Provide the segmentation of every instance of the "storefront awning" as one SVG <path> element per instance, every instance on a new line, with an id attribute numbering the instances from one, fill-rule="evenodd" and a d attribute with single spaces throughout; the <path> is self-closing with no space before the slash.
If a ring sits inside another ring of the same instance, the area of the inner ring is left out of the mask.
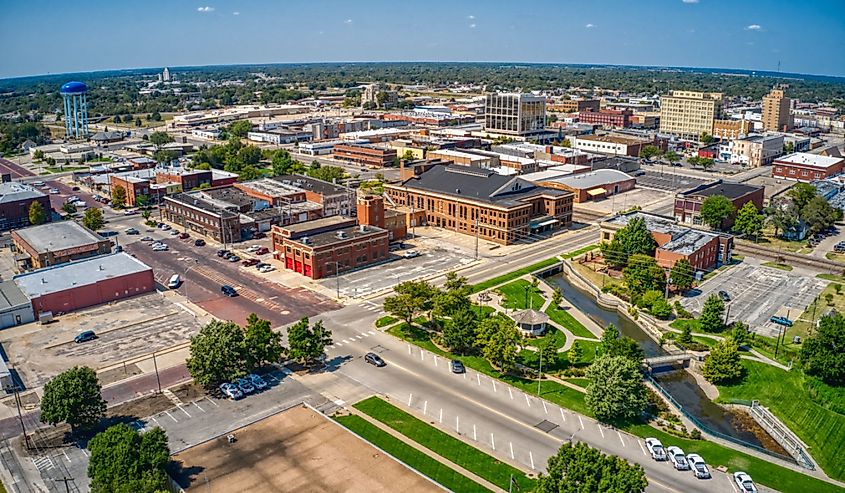
<path id="1" fill-rule="evenodd" d="M 556 223 L 559 221 L 556 219 L 549 219 L 533 225 L 532 226 L 533 228 L 537 228 L 551 225 Z"/>
<path id="2" fill-rule="evenodd" d="M 607 191 L 605 188 L 595 188 L 597 189 L 589 190 L 586 192 L 592 197 L 601 196 L 606 195 Z"/>

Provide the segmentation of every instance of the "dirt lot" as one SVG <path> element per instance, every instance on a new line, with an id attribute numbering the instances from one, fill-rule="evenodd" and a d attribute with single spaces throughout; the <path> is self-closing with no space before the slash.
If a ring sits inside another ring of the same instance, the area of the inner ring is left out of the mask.
<path id="1" fill-rule="evenodd" d="M 272 493 L 280 491 L 317 492 L 363 491 L 374 492 L 433 492 L 441 490 L 426 480 L 318 414 L 304 407 L 296 407 L 233 432 L 238 440 L 232 444 L 223 436 L 188 449 L 174 456 L 174 461 L 181 464 L 181 470 L 172 476 L 187 492 L 224 491 L 248 491 L 252 493 Z"/>

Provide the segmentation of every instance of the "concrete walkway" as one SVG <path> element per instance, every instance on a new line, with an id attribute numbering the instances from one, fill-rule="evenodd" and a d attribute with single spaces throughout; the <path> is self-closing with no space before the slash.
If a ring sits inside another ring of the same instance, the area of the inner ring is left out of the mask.
<path id="1" fill-rule="evenodd" d="M 752 348 L 748 351 L 750 355 L 743 355 L 742 358 L 756 361 L 782 369 L 786 371 L 790 371 L 791 367 L 785 365 L 764 355 L 755 349 Z M 691 333 L 692 336 L 713 339 L 719 341 L 724 340 L 724 336 L 706 333 Z M 668 332 L 681 333 L 681 330 L 669 327 L 667 322 L 662 328 Z"/>

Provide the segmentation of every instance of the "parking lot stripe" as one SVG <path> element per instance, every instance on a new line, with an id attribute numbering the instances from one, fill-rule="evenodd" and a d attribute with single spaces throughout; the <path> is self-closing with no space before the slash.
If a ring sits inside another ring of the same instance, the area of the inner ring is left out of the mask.
<path id="1" fill-rule="evenodd" d="M 205 399 L 216 407 L 219 407 L 219 405 L 206 396 Z"/>
<path id="2" fill-rule="evenodd" d="M 513 447 L 512 442 L 509 442 L 509 444 L 511 459 L 514 460 L 515 458 L 515 456 Z"/>
<path id="3" fill-rule="evenodd" d="M 524 394 L 526 402 L 529 408 L 530 407 L 531 407 L 530 401 L 528 395 L 526 394 Z"/>
<path id="4" fill-rule="evenodd" d="M 408 403 L 408 407 L 411 407 L 412 397 L 413 393 L 409 394 Z"/>
<path id="5" fill-rule="evenodd" d="M 412 349 L 410 343 L 408 346 L 408 351 L 410 355 L 412 353 Z"/>
<path id="6" fill-rule="evenodd" d="M 562 419 L 565 424 L 566 421 L 565 415 L 563 409 L 563 408 L 559 408 Z"/>
<path id="7" fill-rule="evenodd" d="M 155 417 L 151 417 L 150 419 L 156 423 L 156 424 L 160 424 Z"/>
<path id="8" fill-rule="evenodd" d="M 438 365 L 438 359 L 436 355 L 434 356 L 433 356 L 435 367 L 439 366 Z"/>
<path id="9" fill-rule="evenodd" d="M 495 443 L 494 435 L 491 431 L 491 442 L 492 448 L 494 451 L 496 450 Z"/>
<path id="10" fill-rule="evenodd" d="M 62 452 L 65 457 L 69 463 L 73 463 L 72 462 L 70 458 L 64 449 Z"/>
<path id="11" fill-rule="evenodd" d="M 476 425 L 474 423 L 473 426 L 473 440 L 477 441 Z"/>
<path id="12" fill-rule="evenodd" d="M 460 433 L 460 421 L 459 416 L 456 416 L 456 431 L 459 435 Z"/>
<path id="13" fill-rule="evenodd" d="M 87 450 L 83 448 L 81 448 L 82 453 L 87 457 L 90 457 L 90 454 Z"/>
<path id="14" fill-rule="evenodd" d="M 546 407 L 545 400 L 541 400 L 545 414 L 548 414 L 547 405 Z"/>
<path id="15" fill-rule="evenodd" d="M 346 344 L 350 343 L 350 341 L 346 339 L 345 338 L 342 342 Z"/>
<path id="16" fill-rule="evenodd" d="M 439 413 L 439 423 L 441 423 L 442 425 L 443 419 L 443 410 L 444 409 L 440 408 Z"/>
<path id="17" fill-rule="evenodd" d="M 480 374 L 477 373 L 476 376 L 477 374 L 477 381 L 479 386 L 481 385 L 480 378 Z"/>
<path id="18" fill-rule="evenodd" d="M 203 408 L 198 405 L 196 401 L 194 401 L 191 403 L 201 411 L 204 412 L 206 412 Z"/>
<path id="19" fill-rule="evenodd" d="M 359 340 L 363 339 L 363 336 L 362 335 L 358 335 L 355 337 Z"/>
<path id="20" fill-rule="evenodd" d="M 533 454 L 530 450 L 529 453 L 531 469 L 534 470 L 535 468 L 533 457 Z"/>
<path id="21" fill-rule="evenodd" d="M 424 401 L 423 414 L 426 415 L 427 413 L 427 401 L 428 400 Z"/>
<path id="22" fill-rule="evenodd" d="M 176 418 L 172 416 L 168 411 L 164 411 L 173 421 L 178 423 L 178 420 L 174 419 Z"/>
<path id="23" fill-rule="evenodd" d="M 341 342 L 337 342 L 333 345 L 336 347 L 341 347 L 343 344 Z"/>
<path id="24" fill-rule="evenodd" d="M 191 418 L 191 415 L 186 411 L 185 410 L 182 406 L 182 405 L 177 404 L 177 408 L 178 408 L 184 413 L 189 417 L 187 418 Z"/>
<path id="25" fill-rule="evenodd" d="M 584 426 L 582 418 L 579 414 L 578 417 L 581 429 L 584 429 Z"/>
<path id="26" fill-rule="evenodd" d="M 512 390 L 510 386 L 508 386 L 508 389 L 509 395 L 512 401 L 514 399 L 513 396 Z"/>
<path id="27" fill-rule="evenodd" d="M 494 392 L 497 392 L 496 384 L 494 380 L 491 379 L 491 381 Z"/>
<path id="28" fill-rule="evenodd" d="M 364 337 L 368 337 L 371 335 L 367 333 L 365 333 L 360 334 Z"/>

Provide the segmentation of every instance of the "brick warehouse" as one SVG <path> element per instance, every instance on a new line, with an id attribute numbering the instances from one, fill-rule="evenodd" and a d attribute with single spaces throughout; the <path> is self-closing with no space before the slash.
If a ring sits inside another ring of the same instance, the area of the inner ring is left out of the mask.
<path id="1" fill-rule="evenodd" d="M 51 215 L 51 206 L 49 197 L 29 185 L 17 182 L 5 182 L 0 184 L 0 231 L 4 231 L 17 228 L 29 226 L 29 208 L 33 202 L 38 202 L 42 207 L 46 215 L 48 221 L 50 221 Z"/>

